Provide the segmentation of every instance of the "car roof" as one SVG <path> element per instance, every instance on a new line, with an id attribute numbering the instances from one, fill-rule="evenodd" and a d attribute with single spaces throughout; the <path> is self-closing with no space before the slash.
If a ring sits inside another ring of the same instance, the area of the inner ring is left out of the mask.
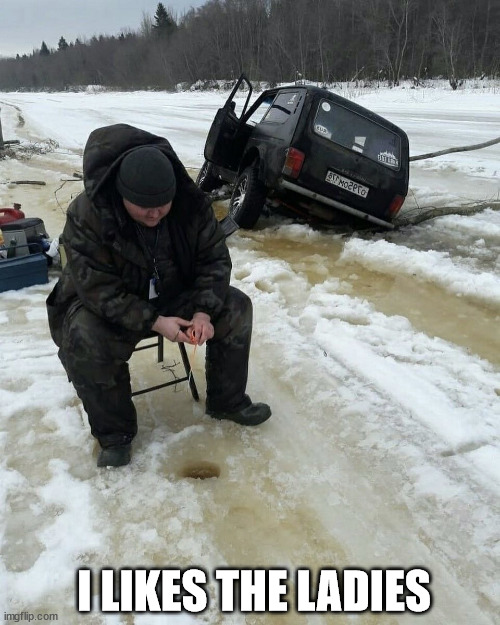
<path id="1" fill-rule="evenodd" d="M 406 134 L 402 129 L 385 118 L 367 108 L 364 107 L 327 89 L 311 85 L 295 85 L 291 84 L 277 87 L 270 89 L 264 91 L 262 95 L 270 94 L 275 95 L 280 92 L 285 91 L 305 91 L 307 95 L 314 97 L 327 99 L 367 118 L 391 130 L 397 134 L 406 136 Z"/>

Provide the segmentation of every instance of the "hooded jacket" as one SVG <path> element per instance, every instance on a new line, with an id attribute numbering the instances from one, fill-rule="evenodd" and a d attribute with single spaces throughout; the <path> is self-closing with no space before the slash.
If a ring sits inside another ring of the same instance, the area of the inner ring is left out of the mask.
<path id="1" fill-rule="evenodd" d="M 91 133 L 84 150 L 83 163 L 84 190 L 69 206 L 63 234 L 63 241 L 68 261 L 59 280 L 47 300 L 49 323 L 52 336 L 57 345 L 61 344 L 62 323 L 69 308 L 79 303 L 100 317 L 127 330 L 147 335 L 160 313 L 149 299 L 149 282 L 152 275 L 151 261 L 139 239 L 136 226 L 126 211 L 115 187 L 116 174 L 121 161 L 133 149 L 143 146 L 153 146 L 160 150 L 170 159 L 175 173 L 177 186 L 171 210 L 165 218 L 166 224 L 159 231 L 157 262 L 160 278 L 160 292 L 167 288 L 162 282 L 162 264 L 174 260 L 183 286 L 183 298 L 189 297 L 194 312 L 205 312 L 214 318 L 221 309 L 229 287 L 231 263 L 224 235 L 215 217 L 209 200 L 196 186 L 166 139 L 125 124 L 118 124 L 97 129 Z"/>

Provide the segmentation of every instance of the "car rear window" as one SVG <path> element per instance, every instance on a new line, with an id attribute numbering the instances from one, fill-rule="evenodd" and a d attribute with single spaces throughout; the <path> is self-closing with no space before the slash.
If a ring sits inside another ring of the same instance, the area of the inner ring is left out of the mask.
<path id="1" fill-rule="evenodd" d="M 319 104 L 315 117 L 313 127 L 315 133 L 331 141 L 363 155 L 389 168 L 396 170 L 400 169 L 401 153 L 401 144 L 399 136 L 375 122 L 338 104 L 322 99 Z"/>
<path id="2" fill-rule="evenodd" d="M 295 110 L 299 102 L 300 98 L 299 92 L 287 92 L 278 94 L 268 111 L 262 120 L 262 123 L 285 123 L 289 117 Z"/>

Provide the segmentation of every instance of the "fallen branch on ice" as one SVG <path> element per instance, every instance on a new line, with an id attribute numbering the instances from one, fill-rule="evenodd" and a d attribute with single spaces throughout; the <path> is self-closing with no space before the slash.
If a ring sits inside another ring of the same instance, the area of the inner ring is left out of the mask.
<path id="1" fill-rule="evenodd" d="M 500 137 L 483 143 L 466 146 L 451 148 L 435 152 L 428 153 L 420 155 L 416 155 L 409 158 L 410 161 L 414 161 L 419 160 L 440 156 L 446 154 L 465 151 L 470 151 L 484 148 L 495 144 L 500 143 Z"/>
<path id="2" fill-rule="evenodd" d="M 484 202 L 451 207 L 424 207 L 408 213 L 394 221 L 395 228 L 397 228 L 409 225 L 415 225 L 434 218 L 449 215 L 472 215 L 489 208 L 493 210 L 500 210 L 500 202 Z"/>
<path id="3" fill-rule="evenodd" d="M 8 184 L 6 185 L 12 184 L 23 185 L 21 184 L 41 185 L 43 186 L 47 184 L 43 181 L 29 180 L 20 180 L 16 181 L 4 181 L 0 182 L 0 184 Z"/>

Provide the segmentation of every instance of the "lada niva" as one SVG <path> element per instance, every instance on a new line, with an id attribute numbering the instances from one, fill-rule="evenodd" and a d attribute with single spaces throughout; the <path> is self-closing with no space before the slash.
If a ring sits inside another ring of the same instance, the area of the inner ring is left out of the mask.
<path id="1" fill-rule="evenodd" d="M 208 134 L 204 150 L 205 161 L 197 178 L 198 186 L 208 192 L 226 184 L 233 185 L 228 214 L 240 228 L 252 228 L 256 223 L 265 204 L 270 207 L 284 205 L 301 215 L 325 222 L 334 222 L 340 210 L 364 220 L 390 228 L 407 195 L 409 178 L 409 147 L 407 134 L 394 124 L 371 111 L 326 89 L 304 85 L 284 86 L 266 90 L 251 104 L 252 85 L 243 74 L 236 83 L 223 107 L 218 110 Z M 246 86 L 246 98 L 237 96 Z M 237 111 L 237 101 L 242 109 Z"/>

